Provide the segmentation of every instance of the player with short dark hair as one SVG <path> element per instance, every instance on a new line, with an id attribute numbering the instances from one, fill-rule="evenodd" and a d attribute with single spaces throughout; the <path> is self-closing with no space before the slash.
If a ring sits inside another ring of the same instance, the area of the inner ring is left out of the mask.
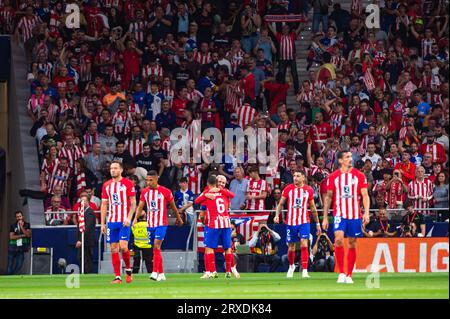
<path id="1" fill-rule="evenodd" d="M 310 220 L 309 213 L 313 212 L 314 220 L 316 223 L 317 236 L 321 234 L 321 229 L 314 200 L 314 192 L 312 188 L 306 184 L 306 177 L 304 171 L 295 171 L 293 177 L 294 183 L 286 186 L 282 192 L 282 196 L 276 210 L 276 215 L 274 218 L 274 223 L 279 223 L 279 216 L 284 205 L 287 201 L 288 208 L 285 220 L 287 225 L 286 229 L 287 233 L 288 253 L 289 268 L 287 274 L 287 278 L 292 278 L 295 271 L 295 263 L 296 243 L 300 241 L 301 245 L 302 278 L 308 278 L 309 243 L 310 229 Z M 308 204 L 310 208 L 310 212 L 308 210 Z"/>
<path id="2" fill-rule="evenodd" d="M 205 259 L 209 266 L 210 267 L 206 267 L 206 272 L 204 278 L 216 278 L 215 259 L 214 250 L 221 244 L 225 250 L 226 272 L 226 278 L 231 278 L 231 268 L 233 257 L 231 250 L 231 221 L 228 212 L 230 201 L 230 199 L 234 197 L 233 193 L 226 189 L 217 187 L 217 176 L 211 175 L 208 179 L 208 190 L 205 191 L 195 200 L 195 204 L 199 204 L 204 203 L 207 209 L 206 212 L 207 216 L 206 217 L 208 230 L 205 234 L 204 239 L 206 248 L 205 251 Z"/>
<path id="3" fill-rule="evenodd" d="M 110 165 L 110 173 L 112 178 L 103 184 L 102 192 L 101 215 L 101 232 L 107 236 L 107 242 L 111 244 L 112 262 L 115 274 L 115 278 L 111 283 L 118 284 L 122 282 L 121 277 L 119 250 L 122 252 L 122 257 L 125 264 L 126 280 L 127 284 L 132 282 L 132 270 L 130 260 L 130 252 L 128 248 L 128 243 L 130 236 L 130 229 L 131 219 L 135 211 L 136 207 L 135 189 L 133 183 L 129 179 L 122 177 L 123 167 L 122 163 L 113 160 Z M 108 223 L 105 227 L 105 222 L 107 211 L 109 210 Z"/>
<path id="4" fill-rule="evenodd" d="M 363 222 L 369 222 L 369 216 L 370 200 L 367 188 L 368 183 L 364 174 L 358 170 L 352 167 L 352 153 L 347 150 L 338 152 L 337 156 L 340 167 L 329 176 L 327 182 L 327 193 L 324 204 L 324 213 L 322 225 L 325 232 L 328 228 L 328 211 L 332 200 L 333 202 L 334 229 L 335 239 L 335 253 L 339 274 L 337 283 L 353 283 L 352 274 L 356 259 L 356 245 L 357 237 L 362 237 L 362 216 Z M 347 274 L 344 273 L 344 257 L 345 253 L 343 244 L 345 234 L 349 239 L 349 248 L 347 258 Z M 361 216 L 361 196 L 364 208 L 364 214 Z"/>
<path id="5" fill-rule="evenodd" d="M 146 182 L 148 186 L 142 191 L 139 204 L 133 224 L 136 223 L 140 216 L 144 214 L 143 210 L 146 203 L 147 207 L 147 218 L 149 238 L 150 244 L 153 244 L 153 270 L 150 279 L 157 281 L 162 281 L 166 280 L 163 268 L 163 261 L 161 253 L 161 246 L 166 234 L 168 224 L 167 213 L 167 205 L 169 205 L 176 217 L 176 224 L 179 226 L 183 225 L 183 222 L 176 207 L 172 193 L 170 190 L 158 184 L 158 173 L 152 170 L 147 173 Z"/>

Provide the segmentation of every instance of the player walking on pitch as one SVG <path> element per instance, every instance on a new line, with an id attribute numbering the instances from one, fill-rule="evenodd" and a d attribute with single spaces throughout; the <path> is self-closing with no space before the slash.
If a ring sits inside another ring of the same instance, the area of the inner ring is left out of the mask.
<path id="1" fill-rule="evenodd" d="M 324 202 L 324 213 L 322 225 L 324 231 L 328 230 L 328 212 L 331 202 L 333 203 L 334 229 L 335 243 L 335 253 L 339 274 L 337 283 L 344 283 L 353 284 L 352 273 L 356 259 L 356 245 L 357 237 L 362 237 L 362 216 L 363 222 L 369 222 L 369 217 L 370 199 L 368 195 L 366 176 L 358 170 L 352 167 L 352 153 L 349 151 L 342 151 L 337 154 L 338 161 L 340 168 L 335 171 L 328 177 L 327 184 L 327 195 Z M 344 234 L 348 237 L 349 248 L 347 258 L 347 274 L 344 273 Z M 361 216 L 361 196 L 364 208 L 364 214 Z"/>
<path id="2" fill-rule="evenodd" d="M 302 171 L 295 171 L 293 178 L 294 183 L 287 185 L 283 191 L 280 201 L 276 208 L 276 215 L 274 218 L 274 223 L 279 223 L 280 219 L 279 216 L 284 205 L 287 201 L 288 206 L 286 218 L 286 228 L 287 234 L 288 254 L 289 267 L 286 278 L 292 278 L 295 271 L 295 259 L 296 243 L 300 241 L 301 251 L 302 277 L 309 278 L 308 270 L 309 250 L 310 222 L 310 212 L 312 212 L 316 223 L 317 237 L 322 233 L 314 200 L 314 192 L 312 188 L 305 183 L 306 177 Z M 310 209 L 308 211 L 308 204 Z"/>
<path id="3" fill-rule="evenodd" d="M 170 190 L 158 184 L 158 175 L 156 171 L 153 170 L 148 172 L 146 179 L 148 187 L 143 190 L 141 194 L 139 205 L 136 211 L 136 215 L 133 223 L 134 225 L 143 213 L 144 205 L 147 204 L 147 218 L 149 238 L 150 243 L 153 245 L 153 270 L 150 279 L 157 281 L 163 281 L 167 279 L 164 274 L 163 261 L 161 253 L 161 246 L 166 234 L 168 224 L 167 213 L 167 204 L 172 209 L 176 217 L 176 225 L 181 226 L 183 222 L 176 207 L 172 193 Z"/>
<path id="4" fill-rule="evenodd" d="M 125 264 L 126 282 L 131 283 L 133 279 L 130 258 L 130 252 L 128 249 L 128 243 L 130 236 L 130 228 L 131 220 L 136 208 L 135 189 L 132 182 L 121 175 L 123 171 L 122 163 L 113 160 L 110 165 L 110 173 L 112 178 L 103 184 L 102 191 L 101 216 L 101 232 L 107 236 L 107 242 L 110 243 L 115 278 L 111 283 L 118 284 L 122 283 L 121 276 L 121 266 L 119 252 L 122 251 L 122 258 Z M 108 209 L 109 213 L 107 226 L 104 226 Z"/>
<path id="5" fill-rule="evenodd" d="M 230 278 L 233 255 L 231 251 L 231 222 L 228 212 L 229 200 L 234 197 L 234 194 L 226 189 L 221 189 L 217 187 L 217 180 L 216 176 L 212 175 L 208 179 L 208 191 L 203 193 L 195 200 L 195 204 L 199 204 L 204 203 L 207 209 L 206 212 L 207 215 L 205 219 L 208 227 L 208 231 L 205 236 L 205 259 L 208 265 L 204 278 L 210 278 L 215 277 L 214 273 L 216 272 L 215 265 L 215 259 L 214 250 L 221 244 L 225 251 L 226 273 L 226 278 Z"/>

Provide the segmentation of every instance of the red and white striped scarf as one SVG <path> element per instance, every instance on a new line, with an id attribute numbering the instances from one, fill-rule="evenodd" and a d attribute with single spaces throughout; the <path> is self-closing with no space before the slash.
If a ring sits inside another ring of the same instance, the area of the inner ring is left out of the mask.
<path id="1" fill-rule="evenodd" d="M 85 231 L 85 217 L 84 215 L 85 211 L 85 207 L 83 199 L 80 204 L 78 219 L 78 223 L 79 231 L 82 233 L 86 232 Z"/>
<path id="2" fill-rule="evenodd" d="M 76 188 L 77 186 L 76 196 L 79 197 L 82 191 L 84 191 L 86 188 L 86 182 L 85 173 L 77 170 L 78 169 L 75 169 L 76 181 Z"/>

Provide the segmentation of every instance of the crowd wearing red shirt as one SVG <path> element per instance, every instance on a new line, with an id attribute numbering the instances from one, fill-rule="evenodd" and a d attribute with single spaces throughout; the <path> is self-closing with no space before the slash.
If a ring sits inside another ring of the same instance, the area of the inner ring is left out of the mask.
<path id="1" fill-rule="evenodd" d="M 364 172 L 367 178 L 373 207 L 383 205 L 397 209 L 408 195 L 421 208 L 433 207 L 434 186 L 447 185 L 448 167 L 449 81 L 448 5 L 445 1 L 411 0 L 388 1 L 380 11 L 381 29 L 366 28 L 364 8 L 355 4 L 351 13 L 334 4 L 325 33 L 313 34 L 312 38 L 296 39 L 312 43 L 308 60 L 318 65 L 310 65 L 306 80 L 300 83 L 277 73 L 280 62 L 298 58 L 298 53 L 291 45 L 300 30 L 298 22 L 290 26 L 288 36 L 282 36 L 282 23 L 273 23 L 269 28 L 264 19 L 265 14 L 297 14 L 305 11 L 300 0 L 282 1 L 178 1 L 172 0 L 154 1 L 104 0 L 72 1 L 80 6 L 80 29 L 67 29 L 65 22 L 65 2 L 0 0 L 0 32 L 12 34 L 23 44 L 29 65 L 30 98 L 28 112 L 33 121 L 33 131 L 39 143 L 42 190 L 52 196 L 55 182 L 74 205 L 81 191 L 92 188 L 98 197 L 101 183 L 108 178 L 108 162 L 120 158 L 126 166 L 125 173 L 139 180 L 135 167 L 159 171 L 161 184 L 175 191 L 182 175 L 205 186 L 208 174 L 218 171 L 216 165 L 198 164 L 193 177 L 190 164 L 174 165 L 168 157 L 171 143 L 170 131 L 177 127 L 186 127 L 190 133 L 197 124 L 202 129 L 210 127 L 279 128 L 278 169 L 260 177 L 268 182 L 269 193 L 292 182 L 292 171 L 298 169 L 306 172 L 320 208 L 323 185 L 331 172 L 337 168 L 337 151 L 351 149 L 354 166 Z M 261 22 L 250 36 L 265 40 L 241 47 L 241 18 L 250 11 Z M 286 107 L 286 98 L 292 83 L 301 86 L 295 93 L 298 106 Z M 235 162 L 219 164 L 219 171 L 232 178 Z M 220 147 L 213 141 L 195 141 L 194 149 Z M 141 159 L 145 142 L 151 146 L 150 154 Z M 368 144 L 376 145 L 375 154 L 368 154 Z M 447 178 L 442 184 L 437 176 L 443 172 Z M 157 94 L 151 93 L 152 84 L 158 87 Z M 257 56 L 258 49 L 263 49 L 264 55 Z M 424 177 L 418 170 L 424 168 Z"/>

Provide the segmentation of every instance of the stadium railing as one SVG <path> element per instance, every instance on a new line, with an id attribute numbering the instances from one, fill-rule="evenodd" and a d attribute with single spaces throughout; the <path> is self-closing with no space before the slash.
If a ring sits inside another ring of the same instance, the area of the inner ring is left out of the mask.
<path id="1" fill-rule="evenodd" d="M 184 252 L 185 256 L 185 263 L 183 271 L 186 272 L 187 270 L 187 256 L 190 251 L 189 247 L 192 240 L 193 242 L 192 251 L 196 251 L 198 244 L 198 232 L 196 231 L 197 223 L 192 223 L 190 229 Z M 438 219 L 440 212 L 447 211 L 450 209 L 448 208 L 427 208 L 423 209 L 416 209 L 416 211 L 426 211 L 429 213 L 425 215 L 434 222 Z M 401 217 L 401 213 L 406 211 L 403 209 L 388 209 L 389 217 L 391 220 L 395 220 L 400 221 Z M 229 213 L 271 213 L 275 212 L 275 210 L 230 210 Z M 102 243 L 105 252 L 107 248 L 106 236 L 104 236 L 100 233 L 98 244 L 98 248 L 100 252 Z M 45 225 L 44 228 L 52 228 L 57 227 L 74 228 L 78 226 L 74 225 L 67 225 L 49 226 Z M 67 211 L 59 213 L 64 215 L 79 214 L 79 211 Z M 377 212 L 379 209 L 370 209 L 370 212 Z M 196 217 L 200 213 L 200 209 L 195 211 Z M 54 214 L 57 212 L 44 212 L 44 214 Z M 318 212 L 323 212 L 323 209 L 319 209 Z M 286 210 L 282 210 L 282 214 L 286 212 Z M 330 216 L 332 212 L 330 208 Z M 95 211 L 95 213 L 99 213 L 99 211 Z M 95 225 L 100 227 L 100 224 Z"/>

